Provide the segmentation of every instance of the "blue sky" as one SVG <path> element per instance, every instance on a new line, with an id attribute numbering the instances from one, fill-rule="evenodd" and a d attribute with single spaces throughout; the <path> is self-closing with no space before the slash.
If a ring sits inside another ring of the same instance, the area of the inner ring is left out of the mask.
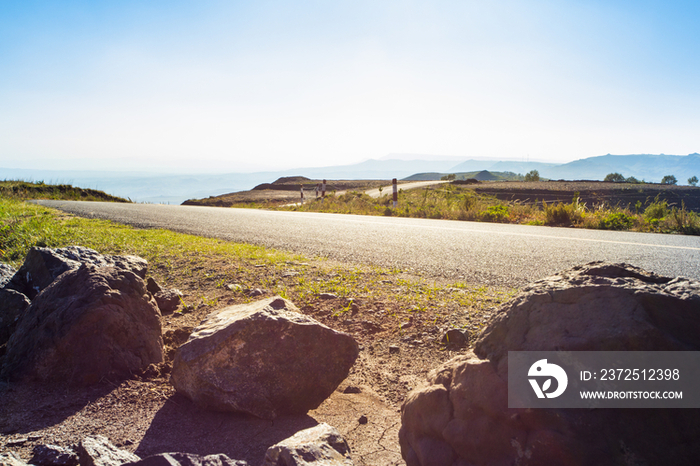
<path id="1" fill-rule="evenodd" d="M 429 154 L 465 158 L 525 159 L 562 162 L 604 154 L 661 153 L 682 155 L 700 151 L 700 1 L 429 1 L 200 1 L 40 2 L 0 2 L 0 167 L 17 168 L 197 171 L 240 171 L 352 163 L 393 153 Z"/>

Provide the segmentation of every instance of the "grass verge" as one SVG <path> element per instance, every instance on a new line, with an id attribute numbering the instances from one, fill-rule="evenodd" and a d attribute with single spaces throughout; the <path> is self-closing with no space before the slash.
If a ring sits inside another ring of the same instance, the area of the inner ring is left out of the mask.
<path id="1" fill-rule="evenodd" d="M 570 203 L 561 202 L 548 204 L 544 201 L 529 203 L 503 201 L 491 196 L 478 194 L 468 187 L 452 185 L 402 191 L 398 191 L 398 208 L 393 209 L 391 195 L 374 199 L 364 193 L 352 192 L 341 195 L 329 194 L 323 201 L 314 199 L 302 205 L 277 206 L 273 205 L 264 206 L 272 209 L 350 214 L 392 216 L 437 219 L 559 226 L 614 230 L 628 230 L 644 232 L 677 233 L 693 235 L 700 235 L 700 215 L 685 208 L 684 203 L 679 207 L 669 207 L 666 202 L 657 198 L 643 206 L 639 203 L 631 208 L 605 205 L 588 206 L 580 201 L 577 192 Z"/>
<path id="2" fill-rule="evenodd" d="M 17 180 L 5 180 L 0 182 L 0 196 L 5 198 L 24 199 L 78 200 L 87 201 L 129 202 L 129 200 L 107 194 L 102 191 L 97 190 L 80 188 L 69 185 L 52 185 L 46 184 L 42 181 L 36 182 L 32 182 Z"/>

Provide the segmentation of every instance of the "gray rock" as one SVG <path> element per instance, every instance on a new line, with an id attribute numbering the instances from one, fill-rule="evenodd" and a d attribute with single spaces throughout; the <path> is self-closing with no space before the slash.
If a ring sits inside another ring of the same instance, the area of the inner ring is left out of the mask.
<path id="1" fill-rule="evenodd" d="M 162 290 L 156 293 L 155 293 L 154 297 L 159 308 L 162 313 L 174 312 L 182 302 L 182 298 L 183 294 L 180 290 L 172 288 L 174 289 Z"/>
<path id="2" fill-rule="evenodd" d="M 248 462 L 241 460 L 234 460 L 223 454 L 216 454 L 204 456 L 194 454 L 174 452 L 176 453 L 164 453 L 151 456 L 139 461 L 124 464 L 124 466 L 248 466 Z"/>
<path id="3" fill-rule="evenodd" d="M 78 385 L 95 383 L 105 377 L 127 377 L 133 372 L 144 370 L 152 363 L 158 364 L 163 361 L 160 315 L 155 302 L 147 291 L 143 280 L 132 272 L 119 268 L 85 265 L 63 274 L 34 300 L 23 316 L 8 343 L 2 375 L 12 380 L 60 381 Z"/>
<path id="4" fill-rule="evenodd" d="M 116 447 L 104 436 L 98 435 L 94 437 L 88 437 L 84 439 L 79 443 L 77 451 L 80 458 L 80 466 L 120 466 L 125 463 L 131 463 L 140 461 L 140 458 L 134 454 Z"/>
<path id="5" fill-rule="evenodd" d="M 248 294 L 249 297 L 258 297 L 263 295 L 264 293 L 264 291 L 258 288 L 256 288 L 249 291 Z"/>
<path id="6" fill-rule="evenodd" d="M 136 256 L 121 256 L 103 255 L 89 248 L 74 246 L 69 247 L 56 249 L 39 247 L 32 247 L 27 255 L 23 264 L 7 286 L 26 295 L 32 299 L 64 272 L 79 268 L 81 264 L 89 264 L 99 267 L 112 266 L 131 271 L 145 280 L 148 265 L 146 260 Z"/>
<path id="7" fill-rule="evenodd" d="M 339 298 L 338 295 L 331 293 L 322 293 L 318 294 L 319 299 L 326 300 L 338 299 Z"/>
<path id="8" fill-rule="evenodd" d="M 0 288 L 4 288 L 11 280 L 16 273 L 16 269 L 8 264 L 0 263 Z"/>
<path id="9" fill-rule="evenodd" d="M 426 384 L 411 392 L 402 406 L 402 425 L 398 436 L 406 466 L 445 465 L 587 465 L 654 464 L 695 465 L 700 457 L 700 417 L 691 409 L 593 409 L 509 409 L 507 394 L 507 351 L 615 351 L 700 350 L 700 282 L 679 278 L 661 277 L 628 265 L 595 262 L 568 270 L 531 284 L 509 302 L 502 306 L 478 338 L 474 350 L 449 361 L 430 373 Z"/>
<path id="10" fill-rule="evenodd" d="M 77 466 L 79 463 L 79 458 L 76 452 L 71 448 L 62 447 L 54 445 L 38 445 L 33 448 L 33 455 L 29 462 L 31 464 L 38 466 Z"/>
<path id="11" fill-rule="evenodd" d="M 307 465 L 330 466 L 350 466 L 354 464 L 351 459 L 349 445 L 336 429 L 324 422 L 314 427 L 303 430 L 269 448 L 266 453 L 262 466 L 303 466 Z"/>
<path id="12" fill-rule="evenodd" d="M 20 318 L 24 312 L 30 305 L 30 301 L 25 295 L 14 290 L 4 288 L 0 290 L 0 346 L 6 343 L 14 331 Z"/>
<path id="13" fill-rule="evenodd" d="M 331 329 L 300 313 L 294 304 L 278 296 L 256 302 L 229 307 L 211 314 L 193 332 L 186 343 L 177 349 L 173 364 L 172 382 L 178 392 L 186 396 L 202 407 L 222 411 L 245 412 L 262 418 L 273 419 L 279 415 L 304 413 L 319 406 L 338 386 L 347 375 L 359 353 L 358 345 L 351 336 Z"/>

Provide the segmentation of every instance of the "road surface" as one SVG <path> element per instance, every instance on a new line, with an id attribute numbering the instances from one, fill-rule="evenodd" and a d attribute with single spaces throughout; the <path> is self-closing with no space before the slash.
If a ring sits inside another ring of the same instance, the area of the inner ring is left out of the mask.
<path id="1" fill-rule="evenodd" d="M 544 227 L 518 225 L 419 219 L 208 207 L 61 201 L 36 201 L 41 204 L 85 217 L 109 219 L 142 228 L 163 228 L 187 233 L 261 245 L 308 255 L 329 257 L 336 260 L 410 270 L 431 277 L 443 277 L 470 283 L 518 287 L 566 268 L 596 260 L 624 262 L 667 276 L 685 276 L 700 280 L 700 237 Z"/>

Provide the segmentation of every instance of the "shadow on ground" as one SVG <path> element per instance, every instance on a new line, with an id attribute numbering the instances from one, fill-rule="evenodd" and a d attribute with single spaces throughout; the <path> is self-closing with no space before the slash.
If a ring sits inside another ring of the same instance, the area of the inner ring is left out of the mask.
<path id="1" fill-rule="evenodd" d="M 178 451 L 206 455 L 214 452 L 223 453 L 233 459 L 244 460 L 252 464 L 261 464 L 267 448 L 291 436 L 301 430 L 315 426 L 319 423 L 309 415 L 286 416 L 277 418 L 273 421 L 265 420 L 246 415 L 208 411 L 197 407 L 187 398 L 177 394 L 170 397 L 156 414 L 135 452 L 139 456 L 143 458 L 158 453 Z"/>
<path id="2" fill-rule="evenodd" d="M 102 383 L 91 387 L 81 388 L 59 385 L 49 385 L 26 383 L 0 384 L 0 434 L 4 435 L 13 434 L 24 434 L 40 430 L 60 424 L 67 419 L 112 391 L 114 386 L 108 383 Z"/>

